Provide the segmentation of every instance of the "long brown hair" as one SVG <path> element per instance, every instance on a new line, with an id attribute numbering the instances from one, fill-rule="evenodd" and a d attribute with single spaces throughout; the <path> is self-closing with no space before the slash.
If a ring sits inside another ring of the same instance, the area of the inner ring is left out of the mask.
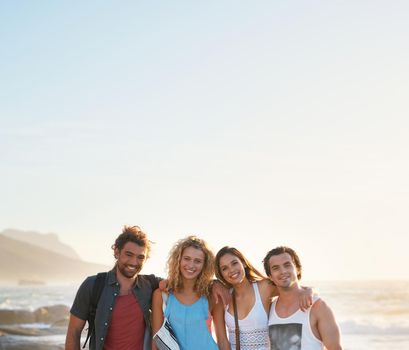
<path id="1" fill-rule="evenodd" d="M 255 282 L 267 278 L 263 274 L 256 269 L 244 256 L 239 250 L 233 247 L 226 246 L 221 248 L 216 255 L 215 262 L 215 274 L 217 278 L 224 284 L 231 289 L 232 286 L 226 281 L 222 275 L 220 268 L 220 260 L 223 256 L 227 254 L 231 254 L 239 258 L 242 263 L 244 267 L 245 273 L 246 278 L 251 282 Z"/>

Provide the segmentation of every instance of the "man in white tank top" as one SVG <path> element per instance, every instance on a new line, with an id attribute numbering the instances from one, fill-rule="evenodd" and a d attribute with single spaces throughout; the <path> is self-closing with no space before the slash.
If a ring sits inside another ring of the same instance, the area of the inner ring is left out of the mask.
<path id="1" fill-rule="evenodd" d="M 315 297 L 312 307 L 306 312 L 302 312 L 299 308 L 299 295 L 302 289 L 299 283 L 301 276 L 302 267 L 298 256 L 292 248 L 284 247 L 278 247 L 269 251 L 263 261 L 266 274 L 277 288 L 279 296 L 274 299 L 270 309 L 269 322 L 269 334 L 271 345 L 271 350 L 319 350 L 323 349 L 334 350 L 342 350 L 339 329 L 332 312 L 328 305 L 321 298 Z"/>

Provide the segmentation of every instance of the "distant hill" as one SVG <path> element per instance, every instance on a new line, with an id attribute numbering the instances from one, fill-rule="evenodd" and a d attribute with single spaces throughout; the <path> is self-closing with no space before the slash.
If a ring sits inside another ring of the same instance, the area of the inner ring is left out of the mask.
<path id="1" fill-rule="evenodd" d="M 7 237 L 0 234 L 0 281 L 5 282 L 16 282 L 20 280 L 30 280 L 43 281 L 47 283 L 54 282 L 76 282 L 81 280 L 88 275 L 92 275 L 102 271 L 106 271 L 110 267 L 98 264 L 88 263 L 78 259 L 74 259 L 52 251 L 31 244 Z"/>
<path id="2" fill-rule="evenodd" d="M 26 231 L 14 229 L 4 229 L 0 234 L 10 238 L 28 243 L 32 245 L 52 251 L 71 258 L 81 260 L 80 256 L 77 253 L 73 248 L 61 242 L 58 237 L 56 233 L 49 233 L 43 234 L 38 232 L 32 231 Z"/>

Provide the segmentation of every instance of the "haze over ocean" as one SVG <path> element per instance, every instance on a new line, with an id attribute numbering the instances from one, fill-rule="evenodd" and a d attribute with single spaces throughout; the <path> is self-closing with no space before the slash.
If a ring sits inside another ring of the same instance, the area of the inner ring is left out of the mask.
<path id="1" fill-rule="evenodd" d="M 113 262 L 109 247 L 123 224 L 139 224 L 157 244 L 150 269 L 162 273 L 168 251 L 177 239 L 192 233 L 204 236 L 216 250 L 229 243 L 245 250 L 251 260 L 258 263 L 269 248 L 283 243 L 292 246 L 301 253 L 308 279 L 409 279 L 408 226 L 406 215 L 409 204 L 409 153 L 407 95 L 409 80 L 408 62 L 409 6 L 408 1 L 364 1 L 296 3 L 264 0 L 257 5 L 245 1 L 175 2 L 105 2 L 91 1 L 84 2 L 1 2 L 0 9 L 3 49 L 0 59 L 1 84 L 0 89 L 0 159 L 3 167 L 0 173 L 0 227 L 56 233 L 86 260 L 107 264 Z"/>

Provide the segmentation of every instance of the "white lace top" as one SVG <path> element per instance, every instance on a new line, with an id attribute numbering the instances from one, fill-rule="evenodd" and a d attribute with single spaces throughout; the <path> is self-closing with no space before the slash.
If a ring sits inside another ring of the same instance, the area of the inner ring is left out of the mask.
<path id="1" fill-rule="evenodd" d="M 268 317 L 262 303 L 257 283 L 252 283 L 255 294 L 255 302 L 249 314 L 243 319 L 239 321 L 241 350 L 270 350 L 270 344 L 268 332 Z M 226 307 L 225 314 L 225 322 L 228 329 L 230 346 L 232 350 L 235 350 L 236 346 L 235 333 L 235 324 L 234 317 L 228 312 Z"/>

